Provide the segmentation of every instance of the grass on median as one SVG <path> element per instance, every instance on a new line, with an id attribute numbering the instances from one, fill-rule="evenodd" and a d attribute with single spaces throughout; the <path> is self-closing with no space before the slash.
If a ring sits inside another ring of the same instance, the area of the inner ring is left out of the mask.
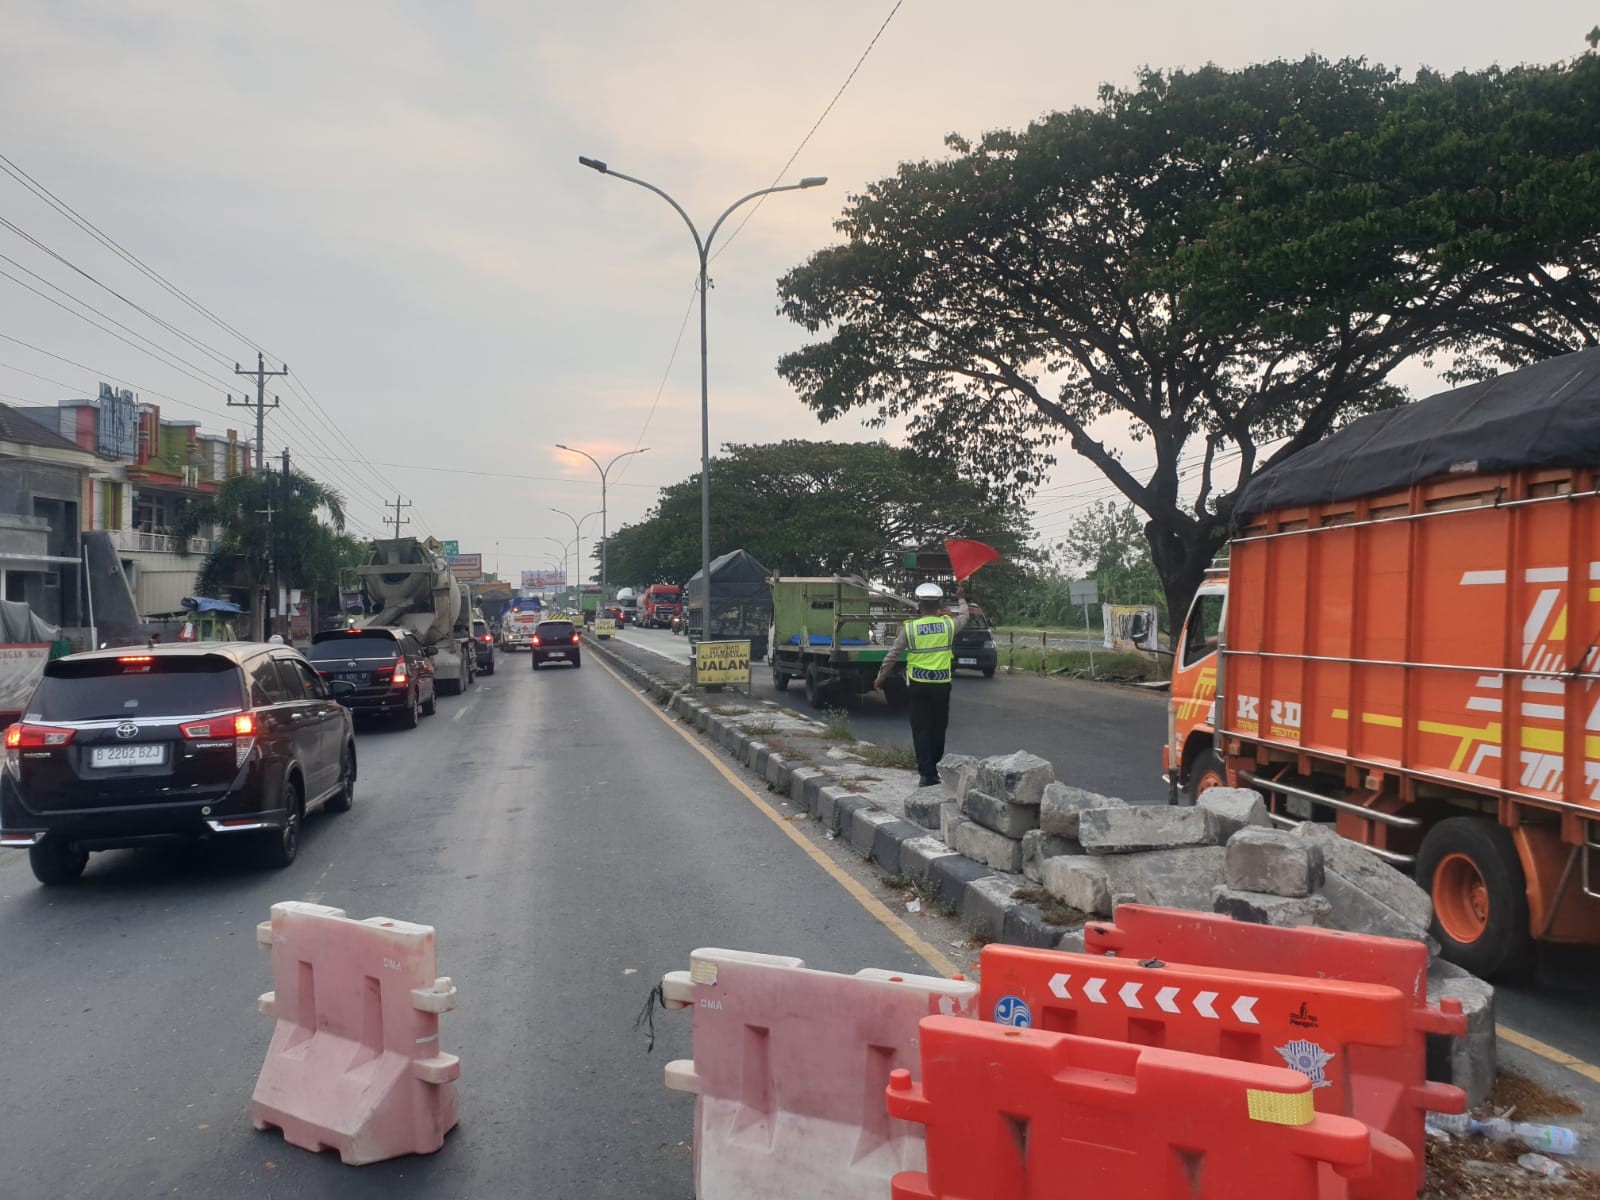
<path id="1" fill-rule="evenodd" d="M 823 737 L 830 740 L 848 743 L 854 743 L 859 740 L 851 724 L 847 710 L 840 708 L 826 710 L 828 719 L 822 732 Z"/>
<path id="2" fill-rule="evenodd" d="M 1062 902 L 1040 885 L 1031 885 L 1020 888 L 1013 892 L 1013 898 L 1038 907 L 1048 923 L 1064 926 L 1081 926 L 1089 919 L 1089 915 Z"/>
<path id="3" fill-rule="evenodd" d="M 916 769 L 917 764 L 914 750 L 908 747 L 871 745 L 858 747 L 854 752 L 867 766 L 883 769 L 893 768 L 904 769 Z"/>
<path id="4" fill-rule="evenodd" d="M 998 647 L 999 667 L 1027 673 L 1066 674 L 1103 680 L 1147 682 L 1169 678 L 1169 672 L 1160 661 L 1135 654 L 1096 651 L 1092 657 L 1093 671 L 1091 677 L 1091 657 L 1087 651 L 1042 651 L 1036 647 L 1008 646 L 1003 644 Z"/>

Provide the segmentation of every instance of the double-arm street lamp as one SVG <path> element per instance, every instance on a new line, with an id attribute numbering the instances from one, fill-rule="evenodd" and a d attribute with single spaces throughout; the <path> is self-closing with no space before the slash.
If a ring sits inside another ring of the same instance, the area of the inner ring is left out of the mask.
<path id="1" fill-rule="evenodd" d="M 544 540 L 553 541 L 561 550 L 560 565 L 564 580 L 567 578 L 569 557 L 572 549 L 572 542 L 548 535 L 544 535 Z M 550 555 L 553 560 L 555 555 Z"/>
<path id="2" fill-rule="evenodd" d="M 581 575 L 583 571 L 581 550 L 582 546 L 581 524 L 595 516 L 602 515 L 598 510 L 585 515 L 581 518 L 575 517 L 565 511 L 552 507 L 551 511 L 563 516 L 572 521 L 575 532 L 576 551 L 575 562 L 576 574 L 580 577 L 573 583 L 580 598 L 579 603 L 581 609 L 581 601 L 582 587 Z"/>
<path id="3" fill-rule="evenodd" d="M 699 261 L 698 289 L 699 293 L 700 323 L 702 458 L 702 577 L 705 590 L 705 616 L 701 636 L 706 638 L 711 634 L 710 623 L 712 611 L 709 571 L 710 561 L 710 509 L 707 314 L 708 268 L 710 250 L 716 236 L 727 217 L 747 202 L 771 194 L 820 186 L 827 182 L 826 177 L 805 177 L 795 184 L 768 187 L 743 196 L 725 209 L 712 225 L 709 234 L 702 239 L 697 228 L 681 205 L 661 188 L 644 180 L 612 170 L 606 162 L 580 155 L 580 164 L 596 171 L 642 187 L 656 194 L 669 203 L 687 225 L 695 244 Z"/>
<path id="4" fill-rule="evenodd" d="M 645 447 L 621 453 L 612 458 L 604 467 L 591 455 L 581 449 L 558 443 L 556 448 L 581 455 L 590 461 L 599 472 L 602 486 L 602 536 L 601 579 L 602 597 L 609 600 L 608 583 L 608 552 L 609 544 L 607 514 L 607 483 L 609 470 L 624 458 L 646 452 L 651 448 Z"/>

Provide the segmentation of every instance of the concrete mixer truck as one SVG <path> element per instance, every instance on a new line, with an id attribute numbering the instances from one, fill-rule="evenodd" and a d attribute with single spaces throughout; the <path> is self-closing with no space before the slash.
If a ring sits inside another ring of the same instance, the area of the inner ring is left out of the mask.
<path id="1" fill-rule="evenodd" d="M 437 692 L 458 695 L 475 677 L 475 656 L 471 638 L 471 614 L 467 588 L 456 580 L 444 558 L 433 554 L 416 538 L 374 540 L 368 563 L 355 569 L 376 611 L 361 622 L 364 627 L 402 627 L 413 633 L 424 646 L 436 648 L 432 660 Z"/>

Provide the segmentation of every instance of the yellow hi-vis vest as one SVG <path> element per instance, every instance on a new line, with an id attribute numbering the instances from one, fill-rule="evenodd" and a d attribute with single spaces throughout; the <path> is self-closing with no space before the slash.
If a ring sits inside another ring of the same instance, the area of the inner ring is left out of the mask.
<path id="1" fill-rule="evenodd" d="M 954 619 L 948 616 L 919 616 L 908 621 L 906 625 L 908 652 L 906 658 L 907 678 L 910 683 L 935 684 L 950 684 L 952 679 Z"/>

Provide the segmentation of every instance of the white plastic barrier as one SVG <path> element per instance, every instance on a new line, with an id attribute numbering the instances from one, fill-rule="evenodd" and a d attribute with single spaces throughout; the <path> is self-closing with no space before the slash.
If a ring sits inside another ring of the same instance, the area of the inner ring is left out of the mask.
<path id="1" fill-rule="evenodd" d="M 923 1128 L 888 1116 L 885 1091 L 893 1069 L 918 1069 L 918 1022 L 929 1014 L 977 1018 L 977 983 L 871 969 L 848 976 L 808 969 L 801 959 L 721 949 L 694 950 L 690 970 L 666 975 L 662 994 L 669 1007 L 692 1007 L 694 1059 L 668 1063 L 665 1085 L 697 1096 L 694 1148 L 697 1198 L 707 1200 L 885 1200 L 895 1173 L 925 1169 Z"/>

